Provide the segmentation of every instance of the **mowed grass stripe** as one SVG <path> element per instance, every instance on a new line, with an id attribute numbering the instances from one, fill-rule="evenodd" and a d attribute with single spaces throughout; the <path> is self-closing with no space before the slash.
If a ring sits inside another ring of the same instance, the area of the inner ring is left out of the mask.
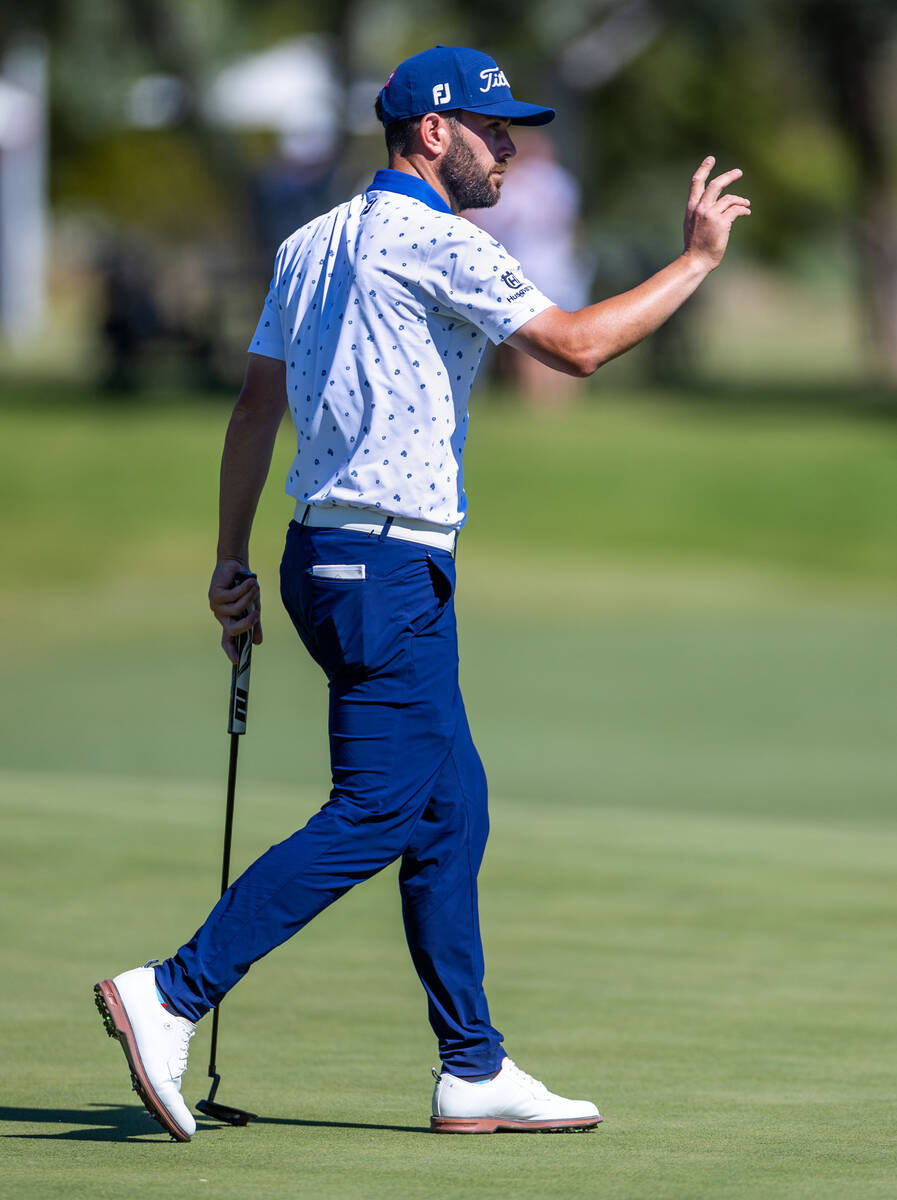
<path id="1" fill-rule="evenodd" d="M 222 1100 L 257 1109 L 264 1119 L 246 1131 L 204 1129 L 190 1147 L 171 1147 L 132 1101 L 120 1051 L 104 1036 L 89 999 L 93 979 L 174 949 L 202 919 L 217 893 L 226 752 L 223 719 L 228 676 L 204 602 L 214 536 L 217 462 L 227 412 L 185 399 L 126 413 L 87 403 L 75 412 L 10 409 L 0 414 L 0 499 L 9 515 L 4 604 L 17 620 L 6 658 L 2 795 L 2 934 L 8 953 L 2 1008 L 4 1195 L 116 1196 L 138 1189 L 194 1196 L 407 1196 L 806 1197 L 892 1197 L 897 1154 L 891 1045 L 894 980 L 894 751 L 895 431 L 885 424 L 702 413 L 610 397 L 559 420 L 477 401 L 467 465 L 472 517 L 458 560 L 464 691 L 492 783 L 494 831 L 482 880 L 490 1002 L 513 1055 L 555 1087 L 599 1100 L 608 1121 L 588 1138 L 437 1139 L 425 1134 L 434 1048 L 403 940 L 393 869 L 358 889 L 249 974 L 223 1009 Z M 257 521 L 255 562 L 266 590 L 266 640 L 254 667 L 251 733 L 242 748 L 234 870 L 302 823 L 327 794 L 323 686 L 276 607 L 276 567 L 289 505 L 280 490 L 292 439 L 285 433 Z M 208 1028 L 201 1025 L 185 1086 L 190 1100 L 204 1094 Z"/>
<path id="2" fill-rule="evenodd" d="M 592 621 L 510 616 L 484 609 L 467 593 L 461 599 L 462 684 L 476 740 L 494 791 L 571 807 L 602 806 L 681 811 L 730 812 L 894 828 L 897 745 L 893 730 L 893 681 L 897 676 L 897 618 L 874 605 L 735 612 L 596 613 Z M 0 757 L 7 767 L 127 775 L 224 780 L 227 757 L 225 715 L 230 673 L 209 614 L 199 600 L 202 629 L 189 626 L 158 637 L 70 639 L 61 646 L 23 655 L 0 702 Z M 265 609 L 266 641 L 254 654 L 249 731 L 241 750 L 241 793 L 251 804 L 255 782 L 312 789 L 321 801 L 328 791 L 325 678 L 307 657 L 275 598 Z M 555 579 L 562 590 L 568 578 L 559 570 Z"/>
<path id="3" fill-rule="evenodd" d="M 481 880 L 492 1011 L 520 1062 L 573 1094 L 594 1095 L 607 1114 L 605 1128 L 585 1138 L 438 1139 L 425 1134 L 433 1043 L 403 943 L 393 870 L 355 890 L 278 953 L 258 965 L 222 1008 L 222 1098 L 258 1110 L 266 1120 L 243 1131 L 208 1129 L 186 1148 L 171 1146 L 133 1106 L 120 1051 L 103 1036 L 88 994 L 94 978 L 175 948 L 214 897 L 221 803 L 217 788 L 191 781 L 91 778 L 22 772 L 0 776 L 8 832 L 3 851 L 3 940 L 17 946 L 2 995 L 4 1060 L 17 1062 L 16 1081 L 3 1109 L 6 1157 L 3 1194 L 111 1195 L 139 1176 L 141 1184 L 191 1195 L 202 1177 L 222 1196 L 451 1195 L 592 1196 L 886 1196 L 893 1180 L 895 1103 L 886 1045 L 897 978 L 892 929 L 897 834 L 822 827 L 818 823 L 534 804 L 506 794 L 493 798 L 494 830 Z M 255 787 L 251 812 L 238 811 L 237 863 L 293 827 L 298 797 L 288 788 Z M 203 1095 L 208 1030 L 200 1027 L 185 1086 L 189 1096 Z"/>
<path id="4" fill-rule="evenodd" d="M 891 425 L 817 416 L 811 419 L 727 411 L 723 395 L 718 413 L 596 391 L 589 404 L 565 414 L 530 413 L 480 394 L 473 403 L 466 467 L 471 513 L 469 540 L 488 551 L 547 552 L 588 560 L 603 555 L 612 559 L 744 565 L 897 587 L 897 474 L 893 469 L 897 431 Z M 206 561 L 214 550 L 218 461 L 229 405 L 197 403 L 196 396 L 177 396 L 130 412 L 86 401 L 75 411 L 0 408 L 0 502 L 14 518 L 6 532 L 7 554 L 19 577 L 53 588 L 63 580 L 108 579 L 129 571 L 170 544 L 179 562 L 193 549 Z M 284 424 L 254 532 L 257 550 L 278 553 L 289 509 L 282 485 L 294 448 L 294 433 Z"/>

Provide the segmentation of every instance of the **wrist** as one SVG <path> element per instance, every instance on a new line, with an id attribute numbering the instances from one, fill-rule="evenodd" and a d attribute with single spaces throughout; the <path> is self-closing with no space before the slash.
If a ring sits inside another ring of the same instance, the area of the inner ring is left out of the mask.
<path id="1" fill-rule="evenodd" d="M 715 269 L 718 263 L 705 252 L 689 248 L 683 252 L 679 260 L 685 264 L 690 274 L 694 275 L 699 281 L 705 278 Z"/>

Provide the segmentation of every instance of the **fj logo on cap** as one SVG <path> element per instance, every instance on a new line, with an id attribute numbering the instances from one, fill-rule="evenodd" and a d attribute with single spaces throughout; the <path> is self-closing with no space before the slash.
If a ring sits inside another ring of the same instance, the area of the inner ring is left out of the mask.
<path id="1" fill-rule="evenodd" d="M 433 101 L 434 105 L 442 105 L 448 103 L 451 99 L 451 92 L 449 82 L 438 84 L 433 87 Z"/>
<path id="2" fill-rule="evenodd" d="M 503 71 L 497 67 L 484 69 L 480 74 L 480 78 L 484 84 L 480 89 L 481 92 L 485 93 L 496 87 L 509 87 L 509 84 Z"/>

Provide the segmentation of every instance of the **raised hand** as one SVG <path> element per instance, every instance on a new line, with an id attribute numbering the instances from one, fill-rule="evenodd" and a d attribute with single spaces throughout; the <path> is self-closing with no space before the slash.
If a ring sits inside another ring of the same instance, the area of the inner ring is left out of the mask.
<path id="1" fill-rule="evenodd" d="M 738 217 L 751 214 L 750 202 L 747 198 L 731 194 L 724 190 L 742 176 L 742 171 L 736 168 L 722 174 L 707 182 L 709 174 L 716 160 L 709 155 L 700 165 L 692 178 L 684 225 L 685 253 L 702 260 L 709 271 L 718 266 L 726 250 L 732 225 Z"/>

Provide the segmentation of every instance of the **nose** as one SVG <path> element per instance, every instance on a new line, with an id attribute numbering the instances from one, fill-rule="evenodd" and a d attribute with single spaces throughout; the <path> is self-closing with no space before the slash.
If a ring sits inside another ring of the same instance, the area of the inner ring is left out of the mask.
<path id="1" fill-rule="evenodd" d="M 502 162 L 514 157 L 517 153 L 517 149 L 512 139 L 508 130 L 506 130 L 503 135 L 500 144 L 500 150 L 499 157 Z"/>

